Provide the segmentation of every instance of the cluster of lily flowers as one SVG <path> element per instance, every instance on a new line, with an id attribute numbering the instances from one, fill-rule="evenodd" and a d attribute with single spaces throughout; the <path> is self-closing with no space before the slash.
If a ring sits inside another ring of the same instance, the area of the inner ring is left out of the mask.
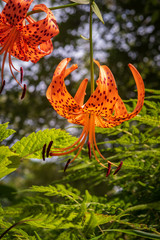
<path id="1" fill-rule="evenodd" d="M 107 160 L 107 166 L 101 162 L 97 156 L 96 151 L 103 160 L 106 158 L 101 154 L 96 142 L 95 131 L 95 127 L 108 128 L 115 127 L 137 115 L 140 111 L 143 105 L 145 92 L 143 80 L 140 74 L 132 64 L 128 64 L 136 83 L 138 92 L 138 97 L 137 104 L 132 113 L 128 113 L 125 105 L 119 95 L 114 77 L 108 66 L 102 65 L 97 61 L 95 62 L 99 68 L 99 77 L 97 81 L 97 87 L 85 104 L 84 101 L 88 79 L 84 79 L 81 83 L 74 97 L 71 96 L 65 85 L 64 79 L 73 71 L 78 68 L 77 63 L 68 68 L 67 67 L 71 59 L 69 58 L 64 58 L 58 65 L 54 73 L 52 81 L 47 90 L 46 96 L 49 101 L 57 113 L 61 116 L 65 118 L 71 123 L 83 126 L 82 133 L 75 143 L 70 146 L 63 148 L 52 148 L 53 141 L 51 141 L 47 148 L 46 144 L 43 146 L 42 155 L 44 161 L 46 156 L 63 156 L 71 153 L 77 150 L 77 152 L 73 159 L 69 159 L 66 164 L 64 170 L 65 171 L 70 163 L 72 163 L 79 155 L 87 139 L 88 150 L 89 158 L 91 158 L 91 152 L 93 152 L 94 157 L 100 165 L 107 169 L 106 177 L 110 174 L 112 164 L 116 167 L 114 174 L 118 173 L 123 163 L 122 161 L 118 166 Z M 13 56 L 22 61 L 30 61 L 35 63 L 45 56 L 51 53 L 53 49 L 51 38 L 57 35 L 59 32 L 58 26 L 55 18 L 52 12 L 43 4 L 35 5 L 34 10 L 39 10 L 43 11 L 47 14 L 45 18 L 36 22 L 31 16 L 27 16 L 28 10 L 33 0 L 5 0 L 6 4 L 3 10 L 0 14 L 0 55 L 4 54 L 3 57 L 1 74 L 2 84 L 0 92 L 1 93 L 5 85 L 5 81 L 3 77 L 6 58 L 8 53 L 8 59 L 10 71 L 13 77 L 23 90 L 22 93 L 21 99 L 25 97 L 26 87 L 25 83 L 22 87 L 23 75 L 23 68 L 17 70 L 12 63 L 11 56 Z M 20 73 L 20 81 L 18 81 L 13 72 L 14 70 Z"/>

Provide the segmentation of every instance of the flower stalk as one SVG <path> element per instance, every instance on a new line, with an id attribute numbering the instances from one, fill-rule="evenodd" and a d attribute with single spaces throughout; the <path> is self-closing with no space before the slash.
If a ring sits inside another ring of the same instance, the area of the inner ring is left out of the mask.
<path id="1" fill-rule="evenodd" d="M 52 10 L 50 11 L 60 9 L 64 8 L 73 7 L 77 5 L 81 5 L 78 3 L 70 3 L 72 4 L 67 4 L 62 6 L 52 7 L 48 9 Z M 35 11 L 31 11 L 27 13 L 27 16 L 31 15 L 35 13 L 44 12 L 41 10 L 33 10 Z"/>
<path id="2" fill-rule="evenodd" d="M 90 41 L 90 68 L 91 84 L 91 95 L 94 91 L 94 69 L 93 54 L 93 47 L 92 32 L 92 12 L 93 14 L 92 9 L 92 4 L 93 0 L 91 0 L 90 5 L 90 22 L 89 31 L 90 39 L 89 37 Z"/>

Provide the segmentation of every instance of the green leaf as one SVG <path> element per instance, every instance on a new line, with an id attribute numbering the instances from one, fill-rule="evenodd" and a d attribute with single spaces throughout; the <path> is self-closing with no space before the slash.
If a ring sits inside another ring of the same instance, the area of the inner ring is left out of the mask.
<path id="1" fill-rule="evenodd" d="M 8 127 L 8 123 L 3 123 L 5 124 L 0 124 L 0 142 L 7 138 L 14 133 L 15 133 L 15 131 L 11 129 L 5 129 Z"/>
<path id="2" fill-rule="evenodd" d="M 88 0 L 71 0 L 69 1 L 81 4 L 89 4 L 91 2 Z"/>
<path id="3" fill-rule="evenodd" d="M 77 190 L 72 188 L 71 190 L 66 188 L 64 185 L 57 184 L 56 186 L 50 186 L 52 185 L 46 186 L 33 186 L 28 190 L 26 191 L 35 192 L 43 193 L 47 196 L 59 196 L 67 198 L 72 201 L 76 202 L 77 204 L 77 200 L 78 200 L 82 199 L 77 195 L 77 193 L 78 195 Z"/>
<path id="4" fill-rule="evenodd" d="M 55 148 L 60 148 L 68 146 L 74 142 L 77 138 L 71 136 L 70 134 L 63 130 L 59 129 L 50 129 L 52 130 L 47 129 L 43 131 L 39 131 L 36 133 L 32 133 L 27 137 L 23 137 L 21 140 L 16 142 L 11 149 L 15 152 L 19 154 L 22 158 L 31 158 L 42 159 L 42 151 L 44 144 L 47 144 L 48 145 L 51 140 L 53 141 L 53 145 L 51 145 Z"/>
<path id="5" fill-rule="evenodd" d="M 103 18 L 99 9 L 96 3 L 95 4 L 94 0 L 91 6 L 93 11 L 97 16 L 104 25 L 104 23 Z"/>
<path id="6" fill-rule="evenodd" d="M 41 240 L 41 239 L 37 232 L 35 230 L 34 232 L 37 238 L 37 240 Z"/>
<path id="7" fill-rule="evenodd" d="M 125 233 L 131 235 L 133 235 L 149 239 L 160 239 L 160 235 L 155 234 L 142 231 L 138 230 L 130 229 L 106 229 L 108 230 L 104 230 L 108 232 L 112 231 Z"/>
<path id="8" fill-rule="evenodd" d="M 160 201 L 155 202 L 149 203 L 137 205 L 129 208 L 124 211 L 124 212 L 137 211 L 143 210 L 146 209 L 153 209 L 160 210 Z"/>
<path id="9" fill-rule="evenodd" d="M 97 223 L 97 219 L 94 213 L 92 212 L 89 219 L 84 227 L 84 231 L 87 236 L 98 224 Z"/>
<path id="10" fill-rule="evenodd" d="M 10 147 L 5 146 L 1 146 L 0 149 L 0 178 L 1 178 L 16 170 L 18 167 L 20 163 L 20 159 L 18 155 L 12 152 L 9 148 Z"/>
<path id="11" fill-rule="evenodd" d="M 150 89 L 146 89 L 145 87 L 145 92 L 148 92 L 154 94 L 158 94 L 159 95 L 160 94 L 160 90 Z"/>

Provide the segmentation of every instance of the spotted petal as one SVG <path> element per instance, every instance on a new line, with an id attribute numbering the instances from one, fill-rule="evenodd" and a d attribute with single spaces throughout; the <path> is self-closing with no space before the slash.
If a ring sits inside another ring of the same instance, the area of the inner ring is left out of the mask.
<path id="1" fill-rule="evenodd" d="M 1 19 L 0 21 L 0 47 L 3 46 L 3 45 L 7 39 L 12 29 L 13 28 L 8 25 L 1 22 Z"/>
<path id="2" fill-rule="evenodd" d="M 98 80 L 97 81 L 97 85 L 98 85 L 96 89 L 89 99 L 86 103 L 84 107 L 84 111 L 98 115 L 99 115 L 102 117 L 107 117 L 111 116 L 116 102 L 118 98 L 118 93 L 116 83 L 114 78 L 110 70 L 107 66 L 100 66 L 99 62 L 97 61 L 94 62 L 98 65 L 100 71 Z"/>
<path id="3" fill-rule="evenodd" d="M 145 90 L 143 80 L 140 74 L 135 67 L 131 64 L 129 64 L 129 67 L 132 72 L 134 78 L 137 86 L 138 95 L 138 99 L 137 104 L 135 108 L 132 113 L 128 113 L 126 108 L 125 105 L 119 95 L 118 98 L 115 104 L 114 109 L 115 111 L 114 116 L 109 117 L 108 119 L 99 117 L 99 118 L 97 121 L 96 127 L 97 126 L 103 127 L 107 128 L 112 126 L 113 127 L 119 125 L 123 122 L 128 120 L 132 118 L 138 114 L 142 108 L 144 102 Z"/>
<path id="4" fill-rule="evenodd" d="M 12 55 L 17 58 L 24 61 L 30 61 L 34 63 L 35 63 L 41 59 L 39 58 L 43 58 L 42 57 L 51 53 L 53 49 L 53 46 L 51 40 L 49 40 L 45 43 L 43 43 L 39 46 L 41 47 L 35 46 L 31 46 L 26 43 L 23 37 L 19 34 L 19 36 L 17 38 L 11 51 Z"/>
<path id="5" fill-rule="evenodd" d="M 53 14 L 50 9 L 49 9 L 43 4 L 39 4 L 34 7 L 33 10 L 40 10 L 44 11 L 47 15 L 46 18 L 43 19 L 38 21 L 37 22 L 33 21 L 27 25 L 23 27 L 21 33 L 27 44 L 31 46 L 37 46 L 45 42 L 46 42 L 59 33 L 58 24 L 57 26 L 56 20 Z"/>
<path id="6" fill-rule="evenodd" d="M 26 0 L 28 1 L 20 0 L 8 0 L 2 12 L 1 17 L 1 21 L 3 18 L 3 23 L 6 23 L 10 25 L 15 26 L 20 22 L 22 22 L 25 18 L 27 14 L 27 12 L 33 0 Z"/>
<path id="7" fill-rule="evenodd" d="M 66 88 L 64 81 L 64 77 L 77 68 L 77 65 L 73 65 L 73 66 L 67 69 L 66 68 L 68 64 L 71 59 L 69 58 L 65 58 L 67 59 L 62 60 L 58 66 L 57 67 L 53 76 L 52 82 L 51 83 L 47 90 L 47 91 L 46 95 L 51 104 L 58 114 L 65 118 L 70 119 L 75 118 L 76 114 L 82 112 L 82 108 L 81 107 L 77 102 L 69 93 Z"/>

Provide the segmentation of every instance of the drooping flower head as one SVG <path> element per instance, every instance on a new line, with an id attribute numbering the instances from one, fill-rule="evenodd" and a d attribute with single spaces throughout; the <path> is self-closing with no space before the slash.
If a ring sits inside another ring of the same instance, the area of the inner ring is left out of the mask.
<path id="1" fill-rule="evenodd" d="M 132 64 L 128 64 L 136 83 L 138 92 L 138 99 L 137 104 L 135 108 L 132 113 L 128 113 L 125 105 L 119 95 L 114 77 L 112 73 L 109 68 L 105 65 L 101 66 L 98 61 L 94 61 L 98 66 L 100 71 L 98 80 L 97 81 L 97 87 L 86 103 L 84 105 L 84 100 L 85 92 L 88 80 L 84 79 L 80 85 L 78 90 L 74 98 L 70 95 L 65 86 L 64 79 L 67 75 L 77 68 L 77 65 L 72 65 L 70 68 L 66 69 L 68 64 L 71 59 L 67 58 L 60 62 L 56 69 L 51 83 L 47 90 L 46 96 L 51 104 L 58 114 L 65 118 L 70 122 L 76 124 L 84 126 L 83 130 L 80 136 L 76 142 L 70 146 L 65 148 L 61 148 L 51 149 L 50 156 L 60 156 L 72 153 L 73 151 L 77 150 L 77 153 L 73 159 L 69 159 L 65 168 L 69 165 L 68 164 L 74 161 L 81 151 L 84 144 L 88 136 L 89 157 L 91 157 L 91 148 L 95 158 L 103 167 L 107 168 L 107 176 L 109 175 L 112 163 L 108 161 L 108 167 L 99 161 L 99 159 L 96 154 L 96 150 L 101 157 L 105 159 L 98 148 L 96 141 L 95 134 L 95 127 L 110 128 L 119 125 L 123 122 L 132 118 L 138 114 L 143 106 L 145 93 L 144 84 L 141 76 L 134 66 Z M 117 173 L 122 165 L 122 161 L 115 172 Z"/>
<path id="2" fill-rule="evenodd" d="M 41 10 L 47 14 L 46 18 L 43 19 L 36 22 L 31 16 L 27 16 L 27 12 L 33 0 L 5 0 L 6 4 L 4 8 L 0 14 L 0 55 L 4 54 L 3 56 L 1 76 L 3 89 L 5 82 L 3 77 L 4 67 L 7 55 L 8 54 L 9 67 L 12 75 L 19 85 L 23 88 L 21 84 L 22 79 L 23 75 L 23 69 L 17 70 L 13 65 L 11 58 L 13 56 L 23 61 L 30 61 L 34 63 L 40 60 L 40 58 L 51 53 L 53 49 L 51 38 L 58 34 L 59 30 L 57 25 L 56 20 L 52 12 L 43 4 L 35 5 L 33 10 Z M 13 69 L 21 73 L 21 81 L 19 82 L 16 78 L 13 72 Z"/>

